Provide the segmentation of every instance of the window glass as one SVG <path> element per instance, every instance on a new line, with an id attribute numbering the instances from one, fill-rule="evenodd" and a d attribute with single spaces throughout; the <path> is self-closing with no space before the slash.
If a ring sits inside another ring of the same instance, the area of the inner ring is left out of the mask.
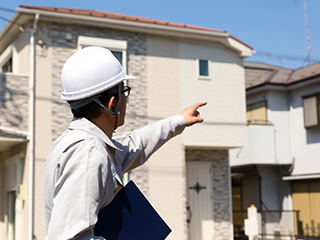
<path id="1" fill-rule="evenodd" d="M 122 52 L 112 51 L 113 54 L 117 59 L 120 63 L 122 66 Z"/>
<path id="2" fill-rule="evenodd" d="M 248 105 L 247 106 L 247 120 L 248 124 L 268 124 L 267 118 L 267 114 L 266 101 L 263 101 Z"/>
<path id="3" fill-rule="evenodd" d="M 199 63 L 199 75 L 202 76 L 209 76 L 209 71 L 208 60 L 201 60 L 200 58 Z"/>

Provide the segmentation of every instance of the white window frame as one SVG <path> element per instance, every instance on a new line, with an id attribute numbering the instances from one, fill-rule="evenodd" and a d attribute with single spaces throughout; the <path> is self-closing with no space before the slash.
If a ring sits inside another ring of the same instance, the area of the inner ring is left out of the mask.
<path id="1" fill-rule="evenodd" d="M 9 45 L 0 56 L 0 72 L 2 72 L 2 67 L 5 66 L 3 65 L 7 63 L 10 58 L 12 58 L 13 54 L 13 50 L 12 45 Z"/>
<path id="2" fill-rule="evenodd" d="M 104 47 L 110 50 L 111 51 L 121 52 L 122 54 L 122 66 L 123 70 L 127 75 L 127 41 L 123 40 L 118 40 L 102 38 L 83 36 L 79 36 L 78 39 L 78 49 L 80 49 L 87 46 L 97 46 Z"/>
<path id="3" fill-rule="evenodd" d="M 205 58 L 198 58 L 196 62 L 197 62 L 197 73 L 198 79 L 203 80 L 211 80 L 211 72 L 210 68 L 211 62 L 209 59 Z M 200 60 L 206 60 L 208 63 L 208 76 L 206 76 L 200 75 Z"/>

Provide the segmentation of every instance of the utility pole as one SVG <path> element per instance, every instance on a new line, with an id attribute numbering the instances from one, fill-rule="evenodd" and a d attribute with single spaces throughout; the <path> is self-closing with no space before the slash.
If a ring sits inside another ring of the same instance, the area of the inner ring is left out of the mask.
<path id="1" fill-rule="evenodd" d="M 307 0 L 304 0 L 304 13 L 305 29 L 306 36 L 307 48 L 307 55 L 306 59 L 308 66 L 310 63 L 310 49 L 311 51 L 310 42 L 309 44 L 310 40 L 308 29 L 308 22 L 307 5 Z"/>

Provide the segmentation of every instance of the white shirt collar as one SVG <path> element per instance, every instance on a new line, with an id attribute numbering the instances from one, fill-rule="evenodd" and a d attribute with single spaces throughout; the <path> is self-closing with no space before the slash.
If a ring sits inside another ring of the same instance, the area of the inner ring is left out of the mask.
<path id="1" fill-rule="evenodd" d="M 121 151 L 123 150 L 117 147 L 116 147 L 106 134 L 98 127 L 93 123 L 85 118 L 74 118 L 70 124 L 69 127 L 70 130 L 75 129 L 85 131 L 95 135 L 99 138 L 109 146 L 117 150 Z"/>

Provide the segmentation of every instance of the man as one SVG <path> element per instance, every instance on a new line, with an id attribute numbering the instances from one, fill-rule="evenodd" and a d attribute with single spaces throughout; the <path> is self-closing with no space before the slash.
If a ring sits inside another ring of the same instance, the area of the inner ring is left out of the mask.
<path id="1" fill-rule="evenodd" d="M 181 133 L 184 128 L 203 121 L 197 109 L 207 103 L 199 103 L 186 109 L 179 115 L 159 121 L 138 130 L 116 137 L 112 138 L 113 133 L 116 128 L 123 125 L 125 121 L 126 105 L 126 97 L 130 92 L 130 87 L 124 86 L 123 81 L 134 77 L 125 75 L 120 64 L 108 49 L 98 47 L 87 47 L 77 52 L 68 59 L 63 67 L 61 79 L 62 83 L 62 98 L 69 102 L 74 118 L 69 127 L 54 143 L 48 156 L 45 172 L 45 203 L 47 234 L 47 240 L 56 239 L 60 240 L 69 239 L 104 239 L 93 234 L 93 228 L 97 221 L 97 217 L 100 210 L 111 202 L 116 194 L 123 187 L 122 175 L 142 164 L 162 145 L 171 138 Z"/>

